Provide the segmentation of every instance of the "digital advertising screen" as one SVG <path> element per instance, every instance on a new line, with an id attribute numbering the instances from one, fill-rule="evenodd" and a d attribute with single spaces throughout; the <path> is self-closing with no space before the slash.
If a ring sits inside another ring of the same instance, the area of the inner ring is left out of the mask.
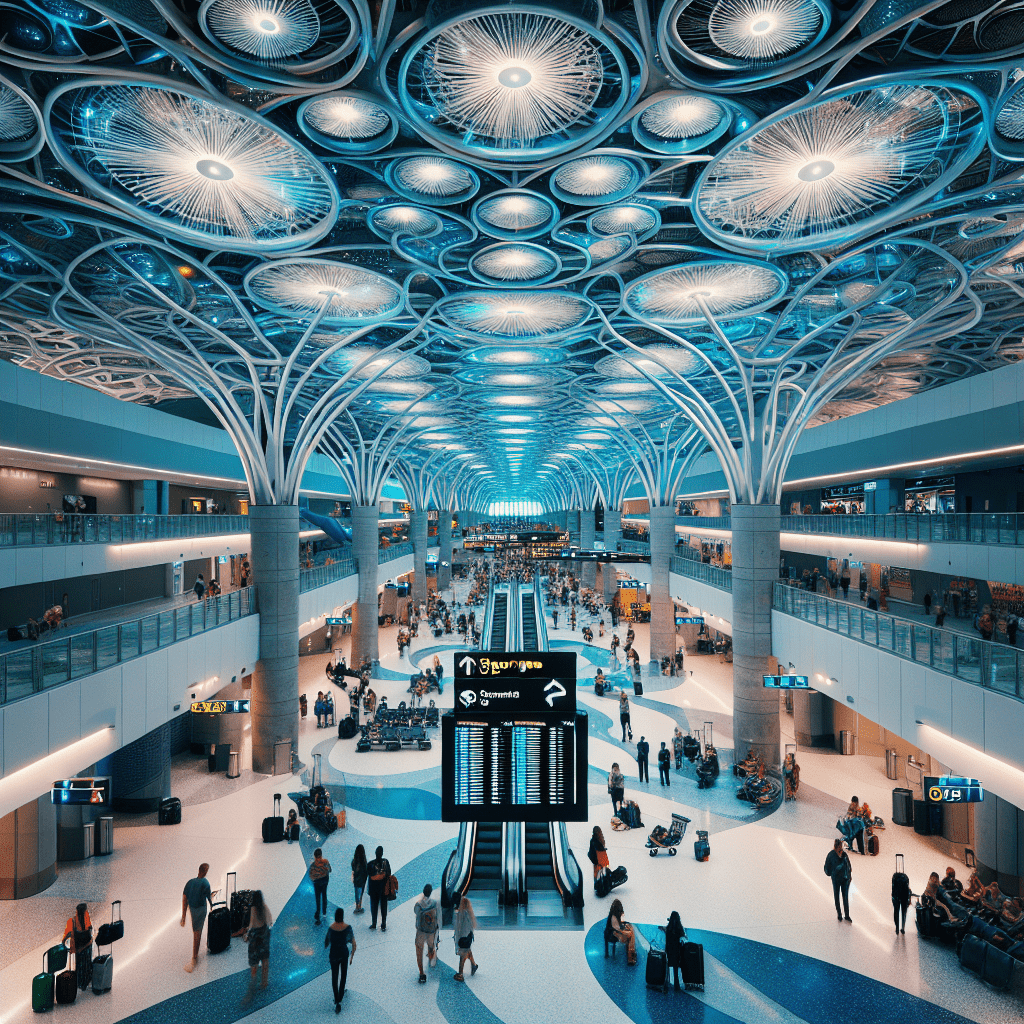
<path id="1" fill-rule="evenodd" d="M 55 781 L 51 789 L 51 803 L 58 805 L 82 805 L 109 806 L 111 794 L 110 777 L 80 777 Z"/>
<path id="2" fill-rule="evenodd" d="M 191 703 L 190 709 L 193 713 L 202 714 L 250 713 L 250 700 L 245 698 L 240 700 L 217 700 L 195 701 Z"/>
<path id="3" fill-rule="evenodd" d="M 764 688 L 789 689 L 809 689 L 809 681 L 807 676 L 791 675 L 763 675 Z"/>
<path id="4" fill-rule="evenodd" d="M 922 781 L 925 798 L 929 803 L 961 803 L 980 802 L 984 800 L 984 791 L 979 781 L 972 778 L 956 776 L 942 776 L 938 777 L 924 777 Z"/>

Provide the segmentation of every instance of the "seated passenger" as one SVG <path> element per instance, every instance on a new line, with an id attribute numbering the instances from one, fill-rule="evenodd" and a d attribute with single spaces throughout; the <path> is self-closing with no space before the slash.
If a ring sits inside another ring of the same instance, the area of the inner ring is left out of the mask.
<path id="1" fill-rule="evenodd" d="M 969 879 L 967 887 L 960 895 L 961 899 L 973 903 L 978 901 L 984 892 L 985 888 L 978 877 L 976 870 L 973 870 Z"/>
<path id="2" fill-rule="evenodd" d="M 955 870 L 952 866 L 946 868 L 945 876 L 940 884 L 942 888 L 952 897 L 957 898 L 963 891 L 963 884 L 957 880 Z"/>
<path id="3" fill-rule="evenodd" d="M 981 898 L 980 904 L 982 909 L 988 912 L 992 915 L 998 917 L 1002 910 L 1004 899 L 997 882 L 993 882 L 985 891 Z"/>
<path id="4" fill-rule="evenodd" d="M 298 838 L 299 823 L 296 810 L 293 807 L 289 812 L 285 827 L 285 833 L 288 843 L 291 844 L 293 840 Z"/>
<path id="5" fill-rule="evenodd" d="M 1017 901 L 1010 899 L 1006 899 L 1003 904 L 1000 916 L 1001 923 L 1011 927 L 1024 920 L 1024 915 Z"/>
<path id="6" fill-rule="evenodd" d="M 624 919 L 624 909 L 620 900 L 615 899 L 610 908 L 606 923 L 605 935 L 609 940 L 613 939 L 624 944 L 627 952 L 627 964 L 634 967 L 637 963 L 634 932 L 631 924 Z"/>
<path id="7" fill-rule="evenodd" d="M 940 885 L 939 877 L 937 872 L 932 872 L 924 891 L 921 896 L 921 905 L 928 907 L 934 907 L 937 901 L 937 895 Z"/>

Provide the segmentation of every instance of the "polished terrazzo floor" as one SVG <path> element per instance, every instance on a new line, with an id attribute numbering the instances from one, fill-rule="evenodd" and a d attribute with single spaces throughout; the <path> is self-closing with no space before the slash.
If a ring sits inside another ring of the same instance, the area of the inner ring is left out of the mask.
<path id="1" fill-rule="evenodd" d="M 439 750 L 361 753 L 307 717 L 299 730 L 303 774 L 231 788 L 187 807 L 181 826 L 118 828 L 113 856 L 63 868 L 54 887 L 32 899 L 0 905 L 0 1021 L 31 1021 L 30 982 L 76 901 L 87 900 L 98 923 L 109 899 L 122 898 L 127 937 L 115 947 L 115 989 L 105 996 L 81 993 L 74 1007 L 56 1007 L 56 1016 L 98 1024 L 126 1021 L 265 1021 L 334 1015 L 322 930 L 312 924 L 312 895 L 304 866 L 318 844 L 335 866 L 328 892 L 330 903 L 345 908 L 359 945 L 341 1015 L 365 1024 L 444 1021 L 477 1024 L 533 1022 L 808 1021 L 1018 1022 L 1024 1013 L 1021 979 L 1009 993 L 996 993 L 960 969 L 952 949 L 893 932 L 889 891 L 893 852 L 904 852 L 915 892 L 945 861 L 926 839 L 892 824 L 882 833 L 883 855 L 853 858 L 852 924 L 836 922 L 823 862 L 835 835 L 835 818 L 855 791 L 888 817 L 891 787 L 880 758 L 801 750 L 801 798 L 766 815 L 735 799 L 732 775 L 725 772 L 713 790 L 698 790 L 689 768 L 673 774 L 671 788 L 636 781 L 634 746 L 622 743 L 615 700 L 595 697 L 587 682 L 607 653 L 581 647 L 579 703 L 590 715 L 590 821 L 568 826 L 574 850 L 583 867 L 592 825 L 603 826 L 613 864 L 626 865 L 631 880 L 615 892 L 640 934 L 640 967 L 628 968 L 622 954 L 605 960 L 601 933 L 609 902 L 587 893 L 583 931 L 478 931 L 474 949 L 482 969 L 463 986 L 453 980 L 454 948 L 450 930 L 442 935 L 439 964 L 419 986 L 414 957 L 412 903 L 427 880 L 437 886 L 458 830 L 439 821 Z M 223 887 L 225 872 L 237 869 L 240 888 L 262 888 L 275 921 L 269 986 L 248 1002 L 246 948 L 238 939 L 220 956 L 202 955 L 193 975 L 183 972 L 191 935 L 179 927 L 181 888 L 200 860 L 209 860 L 214 887 Z M 730 668 L 713 657 L 689 657 L 685 682 L 631 700 L 634 741 L 643 733 L 656 749 L 678 723 L 697 727 L 710 719 L 723 754 L 731 734 Z M 324 780 L 347 799 L 348 827 L 325 839 L 307 828 L 298 844 L 263 845 L 259 827 L 275 792 L 300 793 L 315 753 L 320 753 Z M 707 987 L 685 994 L 647 990 L 642 973 L 646 949 L 673 908 L 705 950 Z M 368 931 L 369 915 L 353 916 L 348 862 L 357 843 L 383 845 L 402 886 L 385 933 Z M 381 631 L 382 672 L 373 687 L 393 704 L 402 698 L 411 663 L 430 657 L 439 642 L 424 638 L 399 662 L 392 629 Z M 640 804 L 646 829 L 612 833 L 605 777 L 612 759 L 622 764 L 630 796 Z M 679 856 L 650 858 L 643 846 L 649 829 L 669 821 L 674 810 L 694 819 Z M 299 691 L 316 694 L 323 680 L 324 655 L 301 659 Z M 690 842 L 697 827 L 711 831 L 712 858 L 695 863 Z M 579 633 L 551 631 L 552 645 L 582 644 Z M 636 627 L 638 648 L 646 655 L 646 626 Z M 442 655 L 450 679 L 453 644 Z M 453 691 L 447 686 L 438 703 L 450 707 Z"/>

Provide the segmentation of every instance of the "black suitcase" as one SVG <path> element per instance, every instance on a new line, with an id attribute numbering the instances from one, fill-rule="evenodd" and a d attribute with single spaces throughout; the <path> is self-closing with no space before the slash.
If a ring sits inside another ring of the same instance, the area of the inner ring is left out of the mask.
<path id="1" fill-rule="evenodd" d="M 868 837 L 867 846 L 867 853 L 872 856 L 877 856 L 880 851 L 880 841 L 877 834 L 873 834 Z"/>
<path id="2" fill-rule="evenodd" d="M 936 929 L 936 923 L 935 918 L 930 908 L 917 903 L 916 910 L 916 926 L 919 934 L 923 937 L 934 937 Z"/>
<path id="3" fill-rule="evenodd" d="M 170 797 L 160 801 L 158 813 L 158 823 L 161 825 L 168 825 L 179 824 L 181 821 L 181 803 L 179 798 Z"/>
<path id="4" fill-rule="evenodd" d="M 894 788 L 892 800 L 892 820 L 895 825 L 908 826 L 914 824 L 914 803 L 912 790 L 904 788 Z"/>
<path id="5" fill-rule="evenodd" d="M 684 942 L 682 946 L 681 963 L 684 987 L 688 989 L 696 987 L 704 989 L 704 953 L 702 944 L 690 942 Z"/>
<path id="6" fill-rule="evenodd" d="M 979 976 L 984 975 L 988 955 L 994 952 L 999 953 L 978 936 L 970 935 L 965 936 L 960 948 L 959 957 L 961 965 Z"/>
<path id="7" fill-rule="evenodd" d="M 647 956 L 645 974 L 646 985 L 650 988 L 657 988 L 663 991 L 667 990 L 667 959 L 665 951 L 651 947 Z"/>
<path id="8" fill-rule="evenodd" d="M 226 902 L 221 902 L 213 906 L 208 915 L 207 924 L 207 947 L 209 953 L 214 954 L 227 950 L 230 946 L 231 940 L 231 915 Z"/>
<path id="9" fill-rule="evenodd" d="M 66 1005 L 73 1004 L 76 1000 L 78 989 L 78 982 L 76 966 L 78 961 L 76 956 L 71 969 L 65 970 L 55 976 L 54 994 L 56 1003 Z"/>
<path id="10" fill-rule="evenodd" d="M 230 909 L 232 936 L 236 937 L 242 934 L 246 927 L 253 894 L 253 890 L 237 890 L 237 872 L 229 872 L 227 876 L 225 894 Z M 228 880 L 232 880 L 232 890 L 229 895 L 227 890 Z"/>
<path id="11" fill-rule="evenodd" d="M 595 880 L 595 894 L 600 898 L 606 897 L 611 892 L 611 873 L 609 869 L 599 874 Z"/>
<path id="12" fill-rule="evenodd" d="M 643 686 L 641 680 L 636 680 L 633 684 L 635 696 L 642 696 L 644 691 L 643 690 Z"/>
<path id="13" fill-rule="evenodd" d="M 357 734 L 358 728 L 353 717 L 351 715 L 344 717 L 338 727 L 338 735 L 340 739 L 351 739 Z"/>
<path id="14" fill-rule="evenodd" d="M 694 843 L 694 854 L 696 860 L 702 862 L 708 860 L 710 855 L 709 832 L 698 830 L 697 833 L 698 838 Z"/>
<path id="15" fill-rule="evenodd" d="M 262 838 L 264 843 L 272 843 L 284 841 L 284 819 L 280 812 L 281 794 L 274 794 L 274 815 L 263 819 L 262 828 Z"/>
<path id="16" fill-rule="evenodd" d="M 913 822 L 915 832 L 922 835 L 942 835 L 942 804 L 933 804 L 923 800 L 914 800 L 913 805 Z"/>
<path id="17" fill-rule="evenodd" d="M 1016 961 L 1007 953 L 990 945 L 987 951 L 984 967 L 983 978 L 985 982 L 1000 990 L 1004 990 L 1008 988 L 1011 982 Z"/>

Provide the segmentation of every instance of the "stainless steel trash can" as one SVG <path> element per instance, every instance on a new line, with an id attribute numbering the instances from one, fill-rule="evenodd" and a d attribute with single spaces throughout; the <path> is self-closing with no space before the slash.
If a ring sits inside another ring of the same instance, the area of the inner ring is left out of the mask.
<path id="1" fill-rule="evenodd" d="M 239 752 L 235 750 L 231 750 L 229 754 L 229 759 L 227 775 L 228 778 L 238 778 L 240 774 L 239 763 Z"/>
<path id="2" fill-rule="evenodd" d="M 888 749 L 886 752 L 886 775 L 889 780 L 898 780 L 899 776 L 898 768 L 899 762 L 897 751 L 894 749 Z"/>
<path id="3" fill-rule="evenodd" d="M 82 837 L 83 859 L 90 859 L 94 854 L 95 848 L 95 822 L 88 822 L 83 824 L 82 829 Z"/>
<path id="4" fill-rule="evenodd" d="M 110 855 L 113 851 L 113 830 L 114 820 L 112 816 L 104 816 L 99 818 L 95 824 L 96 830 L 96 855 Z"/>
<path id="5" fill-rule="evenodd" d="M 842 730 L 840 733 L 840 747 L 842 755 L 852 755 L 856 753 L 857 744 L 855 734 L 849 730 Z"/>

